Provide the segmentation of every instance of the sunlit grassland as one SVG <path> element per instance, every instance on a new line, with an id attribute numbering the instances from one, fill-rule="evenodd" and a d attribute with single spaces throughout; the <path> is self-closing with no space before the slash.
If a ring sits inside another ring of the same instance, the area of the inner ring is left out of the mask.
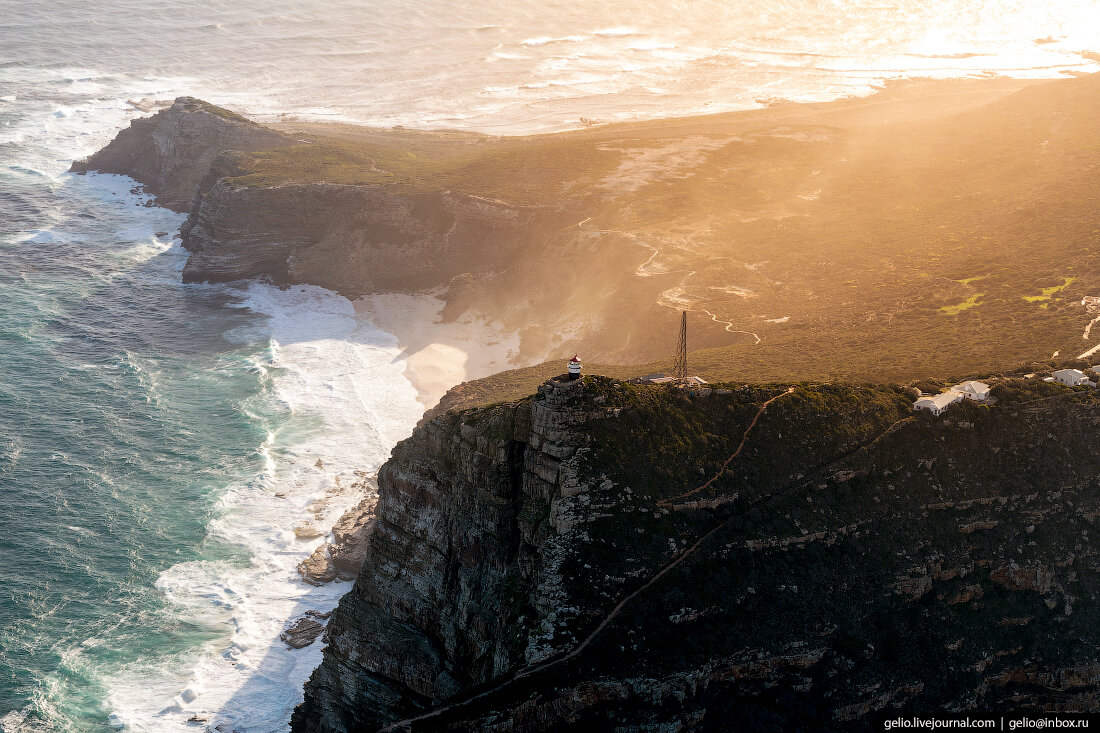
<path id="1" fill-rule="evenodd" d="M 1100 166 L 1100 82 L 1090 77 L 1034 86 L 957 116 L 876 125 L 850 124 L 843 115 L 788 108 L 775 121 L 759 115 L 689 119 L 645 126 L 607 126 L 575 133 L 509 138 L 460 133 L 306 127 L 302 145 L 246 156 L 237 185 L 266 186 L 320 182 L 385 186 L 408 194 L 452 191 L 525 206 L 560 207 L 579 212 L 577 222 L 556 233 L 532 232 L 532 240 L 544 243 L 503 263 L 469 263 L 479 285 L 469 304 L 513 328 L 577 334 L 560 342 L 547 364 L 497 375 L 470 386 L 479 400 L 523 394 L 564 368 L 559 358 L 580 351 L 589 369 L 623 378 L 670 368 L 681 308 L 689 311 L 691 370 L 710 380 L 772 382 L 844 380 L 890 382 L 979 376 L 1050 358 L 1054 352 L 1078 353 L 1086 317 L 1081 297 L 1100 294 L 1100 231 L 1095 224 L 1100 202 L 1094 169 Z"/>

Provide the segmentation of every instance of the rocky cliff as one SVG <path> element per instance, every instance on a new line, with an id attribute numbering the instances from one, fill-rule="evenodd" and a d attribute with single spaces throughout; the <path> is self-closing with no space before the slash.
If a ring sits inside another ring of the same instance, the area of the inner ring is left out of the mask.
<path id="1" fill-rule="evenodd" d="M 263 277 L 280 284 L 312 283 L 352 297 L 383 291 L 432 290 L 446 299 L 445 319 L 485 313 L 522 340 L 517 364 L 583 353 L 589 364 L 648 365 L 632 374 L 662 370 L 657 361 L 674 352 L 680 310 L 689 310 L 694 367 L 708 379 L 891 381 L 997 372 L 1056 352 L 1071 356 L 1085 351 L 1081 336 L 1090 319 L 1081 301 L 1100 290 L 1100 246 L 1095 235 L 1100 75 L 1038 83 L 979 80 L 888 90 L 875 98 L 638 124 L 605 125 L 562 134 L 502 137 L 464 133 L 283 122 L 276 131 L 199 100 L 184 97 L 159 114 L 135 122 L 104 150 L 73 167 L 131 174 L 172 207 L 190 213 L 181 235 L 192 255 L 183 275 L 189 282 Z"/>
<path id="2" fill-rule="evenodd" d="M 241 185 L 231 178 L 222 178 L 199 200 L 182 229 L 183 245 L 192 252 L 183 274 L 186 282 L 220 282 L 263 276 L 277 283 L 312 283 L 352 297 L 375 292 L 416 290 L 444 286 L 457 276 L 487 275 L 519 251 L 545 246 L 545 234 L 561 227 L 562 212 L 553 208 L 517 205 L 448 191 L 405 193 L 383 186 L 318 183 L 265 186 Z"/>
<path id="3" fill-rule="evenodd" d="M 137 118 L 108 145 L 88 158 L 73 163 L 70 172 L 97 171 L 127 175 L 144 184 L 147 190 L 156 195 L 160 204 L 178 212 L 188 212 L 200 196 L 219 177 L 232 169 L 228 160 L 218 161 L 218 157 L 230 151 L 245 152 L 272 149 L 297 144 L 295 140 L 226 110 L 191 97 L 180 97 L 170 106 L 149 117 Z"/>
<path id="4" fill-rule="evenodd" d="M 136 119 L 105 148 L 70 167 L 72 172 L 98 171 L 130 175 L 157 196 L 158 204 L 190 214 L 181 229 L 183 246 L 192 252 L 183 274 L 185 282 L 221 282 L 260 277 L 278 284 L 310 283 L 353 297 L 376 292 L 420 290 L 451 286 L 454 296 L 450 316 L 457 316 L 473 298 L 483 307 L 494 300 L 467 286 L 495 279 L 517 256 L 537 257 L 550 248 L 556 231 L 581 217 L 558 201 L 522 204 L 451 190 L 444 185 L 395 186 L 391 180 L 357 176 L 352 184 L 329 171 L 316 175 L 306 162 L 304 174 L 293 167 L 313 155 L 347 161 L 352 170 L 378 171 L 376 163 L 357 160 L 355 152 L 332 149 L 332 140 L 283 134 L 201 100 L 183 96 L 153 116 Z M 290 147 L 303 151 L 279 160 L 279 173 L 272 178 L 255 174 L 271 161 L 259 154 Z"/>
<path id="5" fill-rule="evenodd" d="M 909 412 L 910 395 L 887 388 L 813 385 L 678 390 L 591 377 L 573 384 L 547 383 L 534 398 L 433 418 L 400 444 L 381 472 L 378 517 L 361 575 L 330 621 L 323 664 L 314 674 L 292 723 L 295 731 L 373 731 L 392 724 L 415 730 L 561 730 L 565 725 L 607 730 L 815 730 L 869 727 L 872 714 L 965 710 L 1096 710 L 1100 702 L 1100 566 L 1092 539 L 1100 511 L 1100 458 L 1094 450 L 1100 403 L 1094 391 L 1012 379 L 996 386 L 996 405 L 962 404 L 938 419 Z"/>

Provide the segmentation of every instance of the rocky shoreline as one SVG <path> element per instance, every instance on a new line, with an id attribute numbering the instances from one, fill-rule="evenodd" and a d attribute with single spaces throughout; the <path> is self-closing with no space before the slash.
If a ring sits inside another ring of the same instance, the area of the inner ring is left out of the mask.
<path id="1" fill-rule="evenodd" d="M 926 225 L 966 243 L 967 262 L 985 267 L 998 252 L 976 248 L 1021 217 L 991 213 L 979 227 L 950 185 L 977 196 L 1042 135 L 1044 168 L 1066 191 L 1036 187 L 989 195 L 1010 210 L 1045 211 L 1068 196 L 1078 213 L 1058 226 L 1092 228 L 1075 176 L 1086 176 L 1072 135 L 1041 134 L 1016 109 L 1047 111 L 1049 100 L 1096 98 L 1089 79 L 1053 83 L 993 111 L 1015 138 L 990 153 L 983 137 L 943 135 L 978 118 L 900 128 L 861 103 L 794 110 L 737 118 L 696 130 L 685 153 L 688 120 L 670 143 L 660 125 L 578 132 L 563 155 L 559 138 L 495 145 L 493 156 L 474 159 L 481 139 L 390 131 L 404 147 L 385 147 L 360 130 L 354 148 L 265 128 L 191 97 L 133 125 L 103 151 L 72 167 L 133 175 L 166 205 L 189 213 L 181 234 L 191 255 L 183 276 L 191 282 L 260 277 L 281 285 L 309 282 L 352 297 L 422 288 L 444 293 L 447 319 L 476 307 L 524 325 L 519 352 L 550 355 L 582 344 L 631 364 L 670 349 L 658 334 L 675 310 L 702 307 L 699 363 L 720 389 L 680 390 L 592 376 L 571 385 L 545 381 L 538 368 L 462 387 L 432 413 L 395 450 L 364 499 L 299 569 L 307 583 L 357 578 L 330 620 L 308 613 L 290 623 L 282 639 L 296 649 L 324 637 L 328 645 L 291 725 L 295 731 L 375 730 L 396 724 L 418 730 L 551 730 L 566 726 L 627 730 L 708 730 L 736 720 L 743 729 L 868 729 L 876 711 L 983 710 L 1097 710 L 1100 697 L 1096 553 L 1088 538 L 1098 515 L 1095 393 L 1023 379 L 1002 379 L 994 407 L 966 405 L 938 422 L 910 414 L 911 395 L 899 388 L 837 384 L 838 367 L 813 367 L 808 354 L 837 359 L 898 345 L 899 323 L 943 344 L 904 369 L 942 374 L 948 356 L 974 348 L 976 326 L 950 304 L 982 302 L 971 282 L 1012 293 L 994 302 L 1002 339 L 1033 351 L 1028 333 L 1081 335 L 1069 299 L 1054 298 L 1035 311 L 1015 277 L 949 269 L 930 279 L 910 237 L 926 241 L 909 208 L 937 213 Z M 884 265 L 862 245 L 869 232 L 896 246 L 889 282 L 851 280 L 831 295 L 790 288 L 807 266 L 822 290 L 834 274 L 880 273 Z M 866 181 L 900 136 L 918 141 L 888 181 Z M 812 262 L 795 254 L 784 271 L 770 261 L 783 255 L 769 236 L 819 254 Z M 478 187 L 484 177 L 507 179 L 517 194 L 510 201 Z M 775 374 L 816 370 L 828 380 L 779 385 Z M 860 281 L 886 299 L 847 311 Z M 723 223 L 707 217 L 733 199 L 747 208 Z M 675 173 L 705 154 L 712 177 Z M 964 366 L 1013 361 L 990 347 Z M 834 354 L 810 325 L 843 333 Z M 1047 262 L 1041 247 L 1032 246 L 1020 272 Z M 785 308 L 809 302 L 802 316 L 762 310 L 760 302 Z M 1081 251 L 1080 280 L 1088 280 L 1093 250 Z M 935 150 L 945 163 L 931 171 L 921 150 Z M 836 188 L 825 205 L 810 185 Z M 653 147 L 662 151 L 662 166 L 646 166 Z"/>

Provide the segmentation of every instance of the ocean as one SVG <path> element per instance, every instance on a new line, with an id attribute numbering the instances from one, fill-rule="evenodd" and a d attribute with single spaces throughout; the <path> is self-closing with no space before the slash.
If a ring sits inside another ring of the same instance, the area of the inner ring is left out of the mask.
<path id="1" fill-rule="evenodd" d="M 373 474 L 423 411 L 397 341 L 336 294 L 308 286 L 281 290 L 264 284 L 181 285 L 185 255 L 173 237 L 184 217 L 151 205 L 135 182 L 120 176 L 66 174 L 69 165 L 107 142 L 139 112 L 134 104 L 192 94 L 266 121 L 295 117 L 417 127 L 464 127 L 502 135 L 574 128 L 582 117 L 607 121 L 751 108 L 782 99 L 814 101 L 867 93 L 891 78 L 996 75 L 1043 77 L 1098 70 L 1100 8 L 1091 2 L 746 2 L 568 3 L 257 0 L 146 3 L 118 0 L 79 4 L 0 0 L 0 503 L 0 731 L 197 730 L 223 723 L 240 732 L 283 731 L 305 680 L 320 658 L 320 643 L 292 652 L 276 639 L 286 624 L 308 609 L 329 610 L 351 585 L 306 586 L 294 569 L 322 539 L 300 539 L 294 529 L 327 528 L 360 497 L 351 484 Z"/>

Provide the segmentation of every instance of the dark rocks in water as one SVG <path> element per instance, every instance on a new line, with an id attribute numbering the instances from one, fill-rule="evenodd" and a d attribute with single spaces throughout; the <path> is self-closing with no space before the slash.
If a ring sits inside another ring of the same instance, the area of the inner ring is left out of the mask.
<path id="1" fill-rule="evenodd" d="M 437 709 L 439 715 L 401 725 L 403 730 L 774 730 L 871 729 L 874 712 L 905 715 L 951 710 L 1041 711 L 1100 709 L 1100 576 L 1091 536 L 1100 512 L 1100 455 L 1094 450 L 1100 403 L 1097 393 L 1017 379 L 996 386 L 997 405 L 960 404 L 952 422 L 911 413 L 912 395 L 894 388 L 804 384 L 770 404 L 747 433 L 761 405 L 784 388 L 730 386 L 695 392 L 588 377 L 578 382 L 544 386 L 535 398 L 432 418 L 398 446 L 379 474 L 379 506 L 360 575 L 328 623 L 328 647 L 291 722 L 294 732 L 372 730 Z"/>
<path id="2" fill-rule="evenodd" d="M 298 564 L 297 569 L 304 581 L 312 585 L 321 585 L 335 580 L 339 575 L 329 555 L 329 543 L 323 543 L 307 558 Z"/>
<path id="3" fill-rule="evenodd" d="M 280 638 L 289 648 L 296 649 L 304 648 L 310 645 L 323 633 L 325 626 L 318 619 L 327 619 L 329 614 L 321 614 L 315 611 L 307 611 L 305 615 L 297 620 L 293 625 L 280 634 Z"/>
<path id="4" fill-rule="evenodd" d="M 333 542 L 323 544 L 298 565 L 298 571 L 306 582 L 317 586 L 338 579 L 351 580 L 358 574 L 366 556 L 367 542 L 374 520 L 377 496 L 372 490 L 360 503 L 343 514 L 332 528 Z M 320 535 L 320 531 L 310 527 L 297 529 L 296 534 L 303 539 Z M 360 475 L 358 481 L 352 484 L 352 488 L 369 489 L 365 476 Z"/>
<path id="5" fill-rule="evenodd" d="M 329 550 L 333 566 L 342 578 L 351 579 L 357 576 L 365 559 L 367 550 L 367 541 L 374 522 L 378 495 L 370 495 L 362 500 L 358 505 L 347 512 L 339 519 L 332 529 L 334 540 Z"/>

